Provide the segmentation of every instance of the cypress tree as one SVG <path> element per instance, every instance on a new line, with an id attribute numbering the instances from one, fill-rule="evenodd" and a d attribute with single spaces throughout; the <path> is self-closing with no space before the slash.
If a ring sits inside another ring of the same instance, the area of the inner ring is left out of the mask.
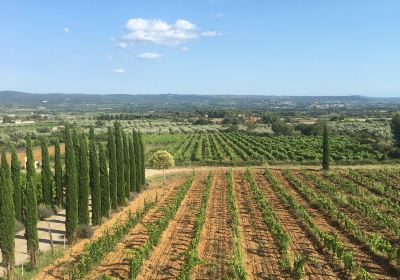
<path id="1" fill-rule="evenodd" d="M 78 203 L 78 224 L 89 224 L 89 173 L 88 152 L 87 141 L 86 137 L 84 133 L 82 133 L 79 138 L 80 142 L 79 160 L 80 164 L 80 169 L 78 173 Z"/>
<path id="2" fill-rule="evenodd" d="M 52 205 L 52 200 L 53 196 L 52 191 L 52 175 L 50 167 L 50 160 L 48 150 L 48 142 L 46 137 L 41 138 L 42 159 L 41 178 L 43 200 L 44 204 L 49 206 Z"/>
<path id="3" fill-rule="evenodd" d="M 103 147 L 101 143 L 99 145 L 99 156 L 100 174 L 100 178 L 101 200 L 101 213 L 102 217 L 109 217 L 110 209 L 110 188 L 108 171 L 107 166 L 107 161 Z"/>
<path id="4" fill-rule="evenodd" d="M 74 148 L 75 156 L 75 166 L 77 173 L 77 180 L 79 179 L 79 175 L 78 175 L 80 168 L 80 143 L 78 133 L 75 127 L 73 129 L 72 140 Z M 77 188 L 79 185 L 78 183 Z"/>
<path id="5" fill-rule="evenodd" d="M 37 223 L 38 212 L 37 207 L 37 194 L 35 182 L 34 178 L 36 174 L 32 173 L 32 168 L 28 168 L 28 166 L 34 166 L 32 150 L 32 146 L 30 137 L 28 134 L 26 143 L 27 167 L 26 186 L 25 191 L 25 196 L 30 199 L 26 200 L 25 226 L 26 224 L 25 234 L 27 241 L 27 251 L 29 255 L 32 266 L 35 267 L 37 262 L 37 253 L 39 246 L 38 240 Z"/>
<path id="6" fill-rule="evenodd" d="M 22 222 L 22 196 L 21 179 L 20 170 L 21 168 L 16 149 L 14 145 L 12 145 L 11 148 L 11 172 L 13 187 L 13 198 L 15 213 L 15 217 L 17 220 Z"/>
<path id="7" fill-rule="evenodd" d="M 108 130 L 108 149 L 109 167 L 109 171 L 110 193 L 110 198 L 111 208 L 115 211 L 118 207 L 117 192 L 117 171 L 116 154 L 116 150 L 114 132 L 113 132 L 111 127 L 109 127 Z"/>
<path id="8" fill-rule="evenodd" d="M 129 139 L 126 134 L 127 133 L 123 133 L 123 137 L 124 155 L 124 172 L 125 190 L 125 194 L 126 198 L 129 198 L 130 190 L 130 169 L 129 146 Z"/>
<path id="9" fill-rule="evenodd" d="M 135 154 L 136 172 L 136 192 L 140 193 L 141 191 L 141 178 L 140 180 L 141 173 L 141 169 L 140 164 L 141 166 L 140 151 L 140 147 L 138 135 L 136 131 L 134 129 L 133 131 L 134 149 Z"/>
<path id="10" fill-rule="evenodd" d="M 94 133 L 94 129 L 92 126 L 90 129 L 90 135 L 89 160 L 90 184 L 92 203 L 92 225 L 99 225 L 101 222 L 101 194 L 99 178 L 99 164 L 97 155 L 95 137 Z"/>
<path id="11" fill-rule="evenodd" d="M 129 147 L 130 165 L 130 189 L 132 192 L 136 192 L 136 163 L 134 145 L 134 141 L 133 137 L 131 137 L 129 143 Z"/>
<path id="12" fill-rule="evenodd" d="M 77 173 L 75 162 L 75 154 L 74 145 L 72 137 L 70 130 L 69 124 L 67 124 L 65 128 L 66 141 L 65 148 L 65 157 L 66 179 L 66 234 L 69 244 L 73 244 L 76 240 L 76 232 L 78 221 L 78 205 L 77 182 Z"/>
<path id="13" fill-rule="evenodd" d="M 117 159 L 117 191 L 118 205 L 120 206 L 124 205 L 125 201 L 125 190 L 124 169 L 123 142 L 121 130 L 119 122 L 116 121 L 114 124 L 115 130 L 116 153 Z"/>
<path id="14" fill-rule="evenodd" d="M 55 163 L 55 173 L 54 178 L 56 193 L 56 203 L 59 207 L 63 207 L 64 205 L 63 183 L 62 180 L 63 177 L 62 170 L 61 153 L 60 146 L 58 138 L 56 138 L 55 145 L 55 158 L 54 156 Z"/>
<path id="15" fill-rule="evenodd" d="M 141 163 L 140 166 L 141 170 L 141 174 L 140 178 L 141 180 L 140 182 L 142 186 L 145 184 L 145 160 L 144 147 L 142 139 L 141 133 L 138 133 L 139 138 L 140 156 Z"/>
<path id="16" fill-rule="evenodd" d="M 14 236 L 15 232 L 15 213 L 13 199 L 13 193 L 11 175 L 10 168 L 7 161 L 5 148 L 3 148 L 1 156 L 0 184 L 0 246 L 4 263 L 7 271 L 8 279 L 13 279 L 14 275 L 15 257 L 15 252 L 14 254 L 15 246 Z"/>
<path id="17" fill-rule="evenodd" d="M 322 162 L 323 170 L 329 170 L 330 161 L 330 157 L 329 138 L 329 134 L 328 129 L 326 124 L 324 124 L 323 135 L 323 149 Z"/>

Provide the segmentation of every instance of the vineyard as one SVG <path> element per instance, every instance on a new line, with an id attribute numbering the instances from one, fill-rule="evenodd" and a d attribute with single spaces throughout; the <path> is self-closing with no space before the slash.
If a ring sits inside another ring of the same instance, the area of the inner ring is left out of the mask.
<path id="1" fill-rule="evenodd" d="M 199 133 L 187 135 L 170 135 L 164 136 L 166 143 L 169 140 L 177 142 L 170 150 L 179 164 L 186 164 L 192 162 L 209 165 L 213 164 L 217 165 L 221 164 L 230 165 L 245 165 L 250 164 L 259 165 L 266 161 L 270 163 L 290 162 L 303 163 L 319 163 L 321 159 L 321 148 L 322 138 L 318 136 L 260 136 L 237 132 L 216 132 L 214 133 Z M 344 136 L 331 137 L 331 154 L 332 160 L 339 163 L 372 162 L 379 160 L 383 156 L 379 153 L 374 151 L 370 146 L 361 144 L 354 139 Z"/>
<path id="2" fill-rule="evenodd" d="M 276 170 L 265 168 L 244 169 L 214 168 L 209 170 L 195 171 L 181 174 L 168 180 L 166 186 L 159 188 L 149 188 L 132 201 L 129 212 L 82 245 L 78 243 L 64 257 L 42 271 L 35 279 L 221 279 L 225 278 L 234 279 L 398 279 L 400 275 L 400 171 L 396 169 L 362 170 L 341 170 L 328 173 L 308 170 Z"/>

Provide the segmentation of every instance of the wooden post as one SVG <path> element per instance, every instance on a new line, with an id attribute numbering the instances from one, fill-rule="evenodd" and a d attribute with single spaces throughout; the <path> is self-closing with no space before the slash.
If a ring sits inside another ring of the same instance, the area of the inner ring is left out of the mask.
<path id="1" fill-rule="evenodd" d="M 46 220 L 48 221 L 49 234 L 50 242 L 51 249 L 51 253 L 54 254 L 54 249 L 52 235 L 51 227 L 51 223 L 50 219 Z"/>

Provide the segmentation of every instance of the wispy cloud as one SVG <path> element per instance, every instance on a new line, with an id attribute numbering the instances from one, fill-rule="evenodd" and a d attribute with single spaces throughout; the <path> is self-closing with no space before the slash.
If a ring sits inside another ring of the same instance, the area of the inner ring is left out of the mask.
<path id="1" fill-rule="evenodd" d="M 70 32 L 70 28 L 69 27 L 65 27 L 61 30 L 65 33 L 69 33 Z"/>
<path id="2" fill-rule="evenodd" d="M 201 33 L 201 36 L 206 37 L 213 37 L 222 36 L 222 33 L 215 31 L 205 31 Z"/>
<path id="3" fill-rule="evenodd" d="M 117 69 L 113 69 L 112 72 L 118 74 L 124 74 L 125 73 L 125 69 L 123 68 L 115 68 Z"/>
<path id="4" fill-rule="evenodd" d="M 163 57 L 162 54 L 151 52 L 147 52 L 143 53 L 139 54 L 138 53 L 137 58 L 147 60 L 153 60 L 158 59 Z"/>
<path id="5" fill-rule="evenodd" d="M 189 48 L 185 46 L 183 47 L 181 47 L 181 51 L 187 52 L 188 50 L 189 52 Z"/>

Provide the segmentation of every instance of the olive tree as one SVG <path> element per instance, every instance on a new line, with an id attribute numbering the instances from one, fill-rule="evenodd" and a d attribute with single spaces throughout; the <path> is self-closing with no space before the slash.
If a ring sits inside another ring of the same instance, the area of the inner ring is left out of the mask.
<path id="1" fill-rule="evenodd" d="M 175 164 L 173 157 L 169 152 L 165 151 L 156 151 L 152 156 L 150 160 L 150 164 L 153 168 L 161 170 L 162 168 L 163 172 L 163 184 L 165 184 L 165 169 L 168 169 L 174 166 Z"/>

